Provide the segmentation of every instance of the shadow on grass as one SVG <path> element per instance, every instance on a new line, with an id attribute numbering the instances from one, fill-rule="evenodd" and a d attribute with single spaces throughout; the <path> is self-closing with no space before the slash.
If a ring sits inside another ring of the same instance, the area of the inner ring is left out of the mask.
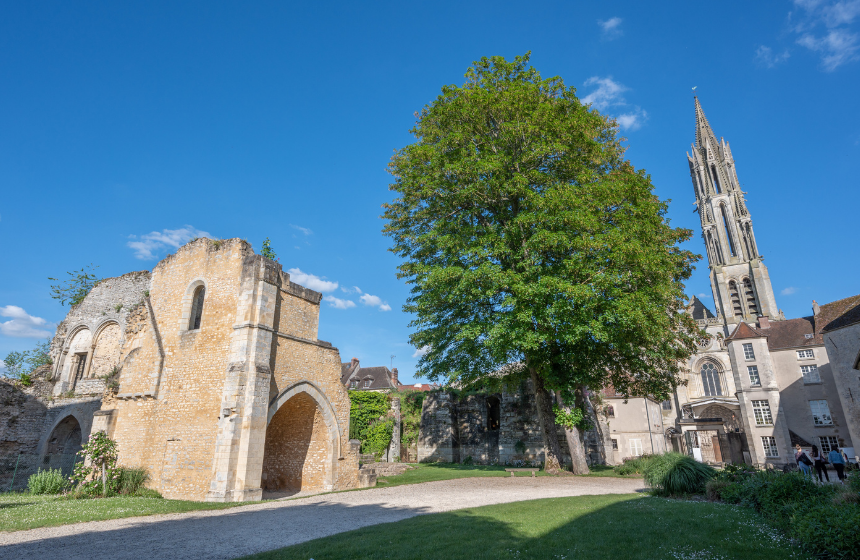
<path id="1" fill-rule="evenodd" d="M 719 504 L 616 495 L 549 499 L 490 506 L 418 517 L 387 525 L 378 525 L 253 556 L 247 560 L 282 560 L 399 559 L 446 560 L 452 558 L 487 559 L 560 559 L 617 560 L 621 554 L 626 560 L 653 560 L 669 558 L 707 560 L 779 560 L 805 557 L 751 512 Z"/>
<path id="2" fill-rule="evenodd" d="M 8 503 L 0 503 L 0 509 L 6 509 L 15 507 L 32 505 L 36 502 L 18 502 L 10 503 L 6 502 Z"/>

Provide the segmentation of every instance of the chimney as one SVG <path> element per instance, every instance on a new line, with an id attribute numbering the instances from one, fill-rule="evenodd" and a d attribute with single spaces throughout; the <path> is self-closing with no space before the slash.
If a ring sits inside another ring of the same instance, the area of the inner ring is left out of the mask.
<path id="1" fill-rule="evenodd" d="M 350 363 L 350 370 L 355 371 L 359 365 L 359 361 L 356 357 L 352 357 Z"/>
<path id="2" fill-rule="evenodd" d="M 819 306 L 815 300 L 813 300 L 813 304 L 812 306 L 814 315 L 816 316 L 819 315 L 820 311 L 820 307 Z"/>
<path id="3" fill-rule="evenodd" d="M 762 329 L 768 329 L 770 328 L 769 319 L 767 316 L 761 316 L 757 319 L 759 319 L 759 327 Z"/>
<path id="4" fill-rule="evenodd" d="M 391 371 L 391 377 L 392 383 L 394 387 L 398 387 L 400 384 L 398 378 L 398 369 L 394 367 Z"/>

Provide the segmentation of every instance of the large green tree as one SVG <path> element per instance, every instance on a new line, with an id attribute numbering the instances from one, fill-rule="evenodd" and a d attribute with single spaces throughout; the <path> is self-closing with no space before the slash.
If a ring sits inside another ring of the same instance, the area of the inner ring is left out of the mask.
<path id="1" fill-rule="evenodd" d="M 559 77 L 543 79 L 524 55 L 510 62 L 501 57 L 483 58 L 468 69 L 464 86 L 446 85 L 437 99 L 416 114 L 415 142 L 396 152 L 389 166 L 397 198 L 385 207 L 385 233 L 393 239 L 392 251 L 404 259 L 398 272 L 412 287 L 404 310 L 415 315 L 411 344 L 428 350 L 418 364 L 418 374 L 467 383 L 481 382 L 506 363 L 520 362 L 533 383 L 549 472 L 560 469 L 561 453 L 551 400 L 554 392 L 564 408 L 583 403 L 589 392 L 612 384 L 621 394 L 666 397 L 679 382 L 679 363 L 694 350 L 695 324 L 684 313 L 683 281 L 688 278 L 697 256 L 678 247 L 692 232 L 670 227 L 665 215 L 668 205 L 654 195 L 650 177 L 627 162 L 615 122 L 584 105 Z M 580 432 L 567 433 L 576 472 L 587 470 Z"/>

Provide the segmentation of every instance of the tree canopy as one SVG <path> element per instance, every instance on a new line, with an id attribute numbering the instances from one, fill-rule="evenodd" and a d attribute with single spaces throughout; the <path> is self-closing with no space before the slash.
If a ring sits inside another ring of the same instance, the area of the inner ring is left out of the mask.
<path id="1" fill-rule="evenodd" d="M 397 198 L 384 206 L 385 233 L 393 239 L 392 251 L 403 259 L 397 274 L 412 286 L 404 310 L 413 314 L 411 344 L 429 350 L 418 363 L 418 373 L 431 378 L 477 383 L 510 362 L 523 362 L 535 386 L 545 443 L 551 447 L 555 431 L 545 391 L 570 391 L 583 386 L 596 389 L 611 385 L 622 394 L 665 398 L 679 382 L 679 364 L 695 349 L 695 323 L 684 312 L 684 285 L 698 256 L 677 246 L 692 235 L 690 230 L 671 227 L 666 217 L 667 203 L 656 198 L 649 176 L 627 161 L 615 121 L 584 105 L 560 77 L 542 78 L 525 54 L 510 62 L 501 57 L 483 58 L 467 70 L 465 84 L 444 86 L 440 95 L 416 115 L 415 142 L 396 152 L 389 165 Z"/>

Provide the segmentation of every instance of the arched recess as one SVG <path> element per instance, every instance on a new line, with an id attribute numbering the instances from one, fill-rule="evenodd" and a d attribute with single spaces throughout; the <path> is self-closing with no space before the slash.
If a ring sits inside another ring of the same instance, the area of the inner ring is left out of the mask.
<path id="1" fill-rule="evenodd" d="M 106 321 L 96 330 L 95 341 L 93 345 L 93 353 L 90 366 L 87 375 L 88 378 L 102 377 L 111 373 L 114 367 L 118 365 L 119 360 L 121 353 L 121 344 L 123 336 L 122 330 L 119 324 L 115 321 Z"/>
<path id="2" fill-rule="evenodd" d="M 281 492 L 319 490 L 333 490 L 335 481 L 338 460 L 341 456 L 341 433 L 335 410 L 320 389 L 310 382 L 302 381 L 288 388 L 271 401 L 268 414 L 262 472 L 262 488 L 268 492 Z"/>
<path id="3" fill-rule="evenodd" d="M 199 312 L 202 320 L 203 306 L 198 309 L 194 309 L 195 296 L 202 294 L 204 303 L 208 292 L 206 280 L 202 278 L 195 278 L 187 287 L 181 302 L 181 309 L 179 331 L 183 331 L 197 330 L 191 328 L 192 312 Z"/>
<path id="4" fill-rule="evenodd" d="M 69 384 L 74 384 L 77 378 L 82 378 L 85 372 L 92 347 L 92 333 L 88 327 L 84 326 L 80 326 L 75 329 L 67 339 L 68 341 L 64 354 L 64 358 L 60 380 Z"/>
<path id="5" fill-rule="evenodd" d="M 753 286 L 751 280 L 746 276 L 742 281 L 746 306 L 748 313 L 754 316 L 759 316 L 759 311 Z"/>
<path id="6" fill-rule="evenodd" d="M 55 424 L 46 442 L 42 464 L 42 469 L 61 469 L 63 476 L 69 476 L 73 472 L 77 457 L 77 453 L 82 449 L 82 432 L 80 423 L 74 415 L 68 415 Z"/>
<path id="7" fill-rule="evenodd" d="M 726 407 L 718 405 L 710 405 L 703 410 L 698 416 L 702 418 L 722 418 L 726 432 L 737 432 L 742 431 L 743 427 L 736 414 Z"/>

